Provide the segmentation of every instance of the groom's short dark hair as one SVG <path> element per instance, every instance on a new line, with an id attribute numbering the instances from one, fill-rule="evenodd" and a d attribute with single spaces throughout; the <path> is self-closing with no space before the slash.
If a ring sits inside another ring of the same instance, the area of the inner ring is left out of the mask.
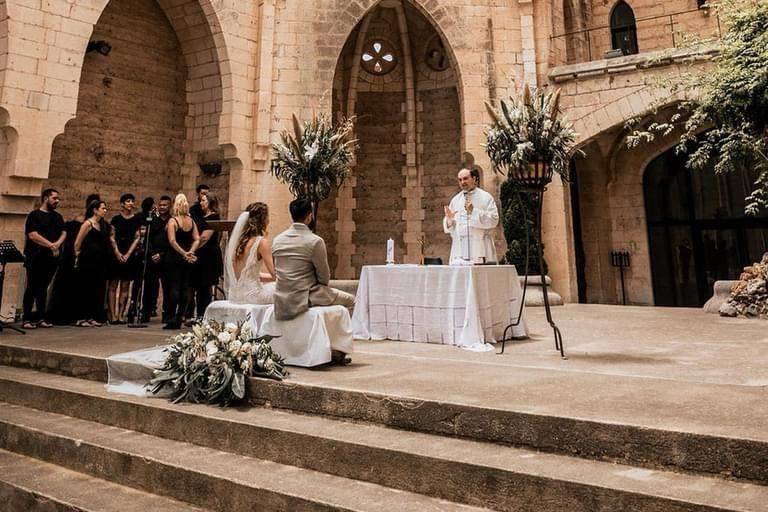
<path id="1" fill-rule="evenodd" d="M 295 222 L 299 222 L 303 221 L 312 210 L 312 206 L 311 202 L 307 199 L 296 199 L 290 203 L 289 208 L 292 219 Z"/>

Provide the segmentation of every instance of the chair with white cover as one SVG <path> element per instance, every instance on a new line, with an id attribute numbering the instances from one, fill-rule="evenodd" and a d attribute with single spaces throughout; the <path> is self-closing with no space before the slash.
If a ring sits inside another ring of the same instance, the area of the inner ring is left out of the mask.
<path id="1" fill-rule="evenodd" d="M 208 307 L 203 318 L 223 322 L 244 322 L 247 318 L 254 333 L 275 336 L 271 343 L 272 348 L 283 357 L 288 365 L 306 367 L 313 367 L 331 362 L 332 351 L 339 351 L 348 354 L 353 353 L 353 340 L 351 320 L 348 310 L 342 306 L 334 306 L 312 307 L 306 312 L 291 320 L 279 320 L 275 318 L 273 305 L 238 304 L 227 301 L 214 301 Z"/>

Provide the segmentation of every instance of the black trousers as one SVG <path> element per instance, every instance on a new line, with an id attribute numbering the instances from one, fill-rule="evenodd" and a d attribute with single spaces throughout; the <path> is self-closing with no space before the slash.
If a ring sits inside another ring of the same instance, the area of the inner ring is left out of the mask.
<path id="1" fill-rule="evenodd" d="M 191 293 L 191 275 L 192 265 L 181 259 L 174 257 L 166 263 L 164 271 L 166 280 L 166 284 L 163 289 L 164 293 L 168 293 L 163 297 L 166 304 L 165 312 L 169 324 L 181 324 L 183 318 L 187 311 Z"/>
<path id="2" fill-rule="evenodd" d="M 23 317 L 24 321 L 36 322 L 47 318 L 47 290 L 55 274 L 58 263 L 58 259 L 46 254 L 38 254 L 29 259 L 26 263 L 26 270 L 27 280 L 26 287 L 23 298 Z M 33 306 L 36 306 L 34 313 Z"/>
<path id="3" fill-rule="evenodd" d="M 136 289 L 136 299 L 133 303 L 138 304 L 141 300 L 141 322 L 148 322 L 150 317 L 157 306 L 157 299 L 160 295 L 160 277 L 163 268 L 162 263 L 155 263 L 151 261 L 147 263 L 147 272 L 144 278 L 144 297 L 137 296 L 141 293 L 141 281 L 136 281 L 132 284 Z"/>
<path id="4" fill-rule="evenodd" d="M 211 292 L 212 288 L 210 285 L 202 284 L 197 283 L 194 288 L 197 315 L 198 319 L 203 317 L 206 309 L 212 300 L 212 294 Z"/>

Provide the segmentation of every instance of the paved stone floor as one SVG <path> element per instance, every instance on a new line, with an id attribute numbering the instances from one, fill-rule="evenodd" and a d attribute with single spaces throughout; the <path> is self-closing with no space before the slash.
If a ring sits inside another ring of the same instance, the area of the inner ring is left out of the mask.
<path id="1" fill-rule="evenodd" d="M 468 352 L 454 347 L 401 342 L 358 342 L 352 365 L 319 370 L 293 369 L 290 379 L 306 384 L 536 413 L 663 428 L 673 430 L 768 441 L 768 323 L 759 320 L 727 319 L 692 309 L 579 305 L 554 308 L 554 317 L 562 329 L 568 359 L 559 358 L 541 308 L 531 308 L 527 312 L 531 339 L 507 345 L 506 354 Z M 43 348 L 98 357 L 163 343 L 167 333 L 155 325 L 146 330 L 112 326 L 98 329 L 64 328 L 32 331 L 26 337 L 6 331 L 0 335 L 0 343 Z"/>

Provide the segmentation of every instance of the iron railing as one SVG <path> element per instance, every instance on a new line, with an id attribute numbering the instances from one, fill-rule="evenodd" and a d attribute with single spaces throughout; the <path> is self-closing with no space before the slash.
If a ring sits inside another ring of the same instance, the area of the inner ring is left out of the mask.
<path id="1" fill-rule="evenodd" d="M 719 16 L 707 9 L 693 9 L 674 13 L 638 18 L 635 22 L 639 49 L 639 53 L 677 47 L 685 41 L 685 34 L 696 33 L 703 38 L 721 37 L 721 29 Z M 568 32 L 551 36 L 550 40 L 562 40 L 566 49 L 566 58 L 568 63 L 574 63 L 602 59 L 603 55 L 595 55 L 597 50 L 602 49 L 609 51 L 613 49 L 612 42 L 611 26 L 607 25 Z M 647 44 L 650 31 L 663 26 L 663 33 L 658 34 L 662 37 L 654 37 L 652 46 Z M 692 26 L 696 29 L 690 31 L 680 30 L 680 26 Z M 704 22 L 707 17 L 714 18 L 714 25 Z M 567 55 L 569 46 L 571 55 Z M 697 14 L 698 20 L 692 19 Z"/>

